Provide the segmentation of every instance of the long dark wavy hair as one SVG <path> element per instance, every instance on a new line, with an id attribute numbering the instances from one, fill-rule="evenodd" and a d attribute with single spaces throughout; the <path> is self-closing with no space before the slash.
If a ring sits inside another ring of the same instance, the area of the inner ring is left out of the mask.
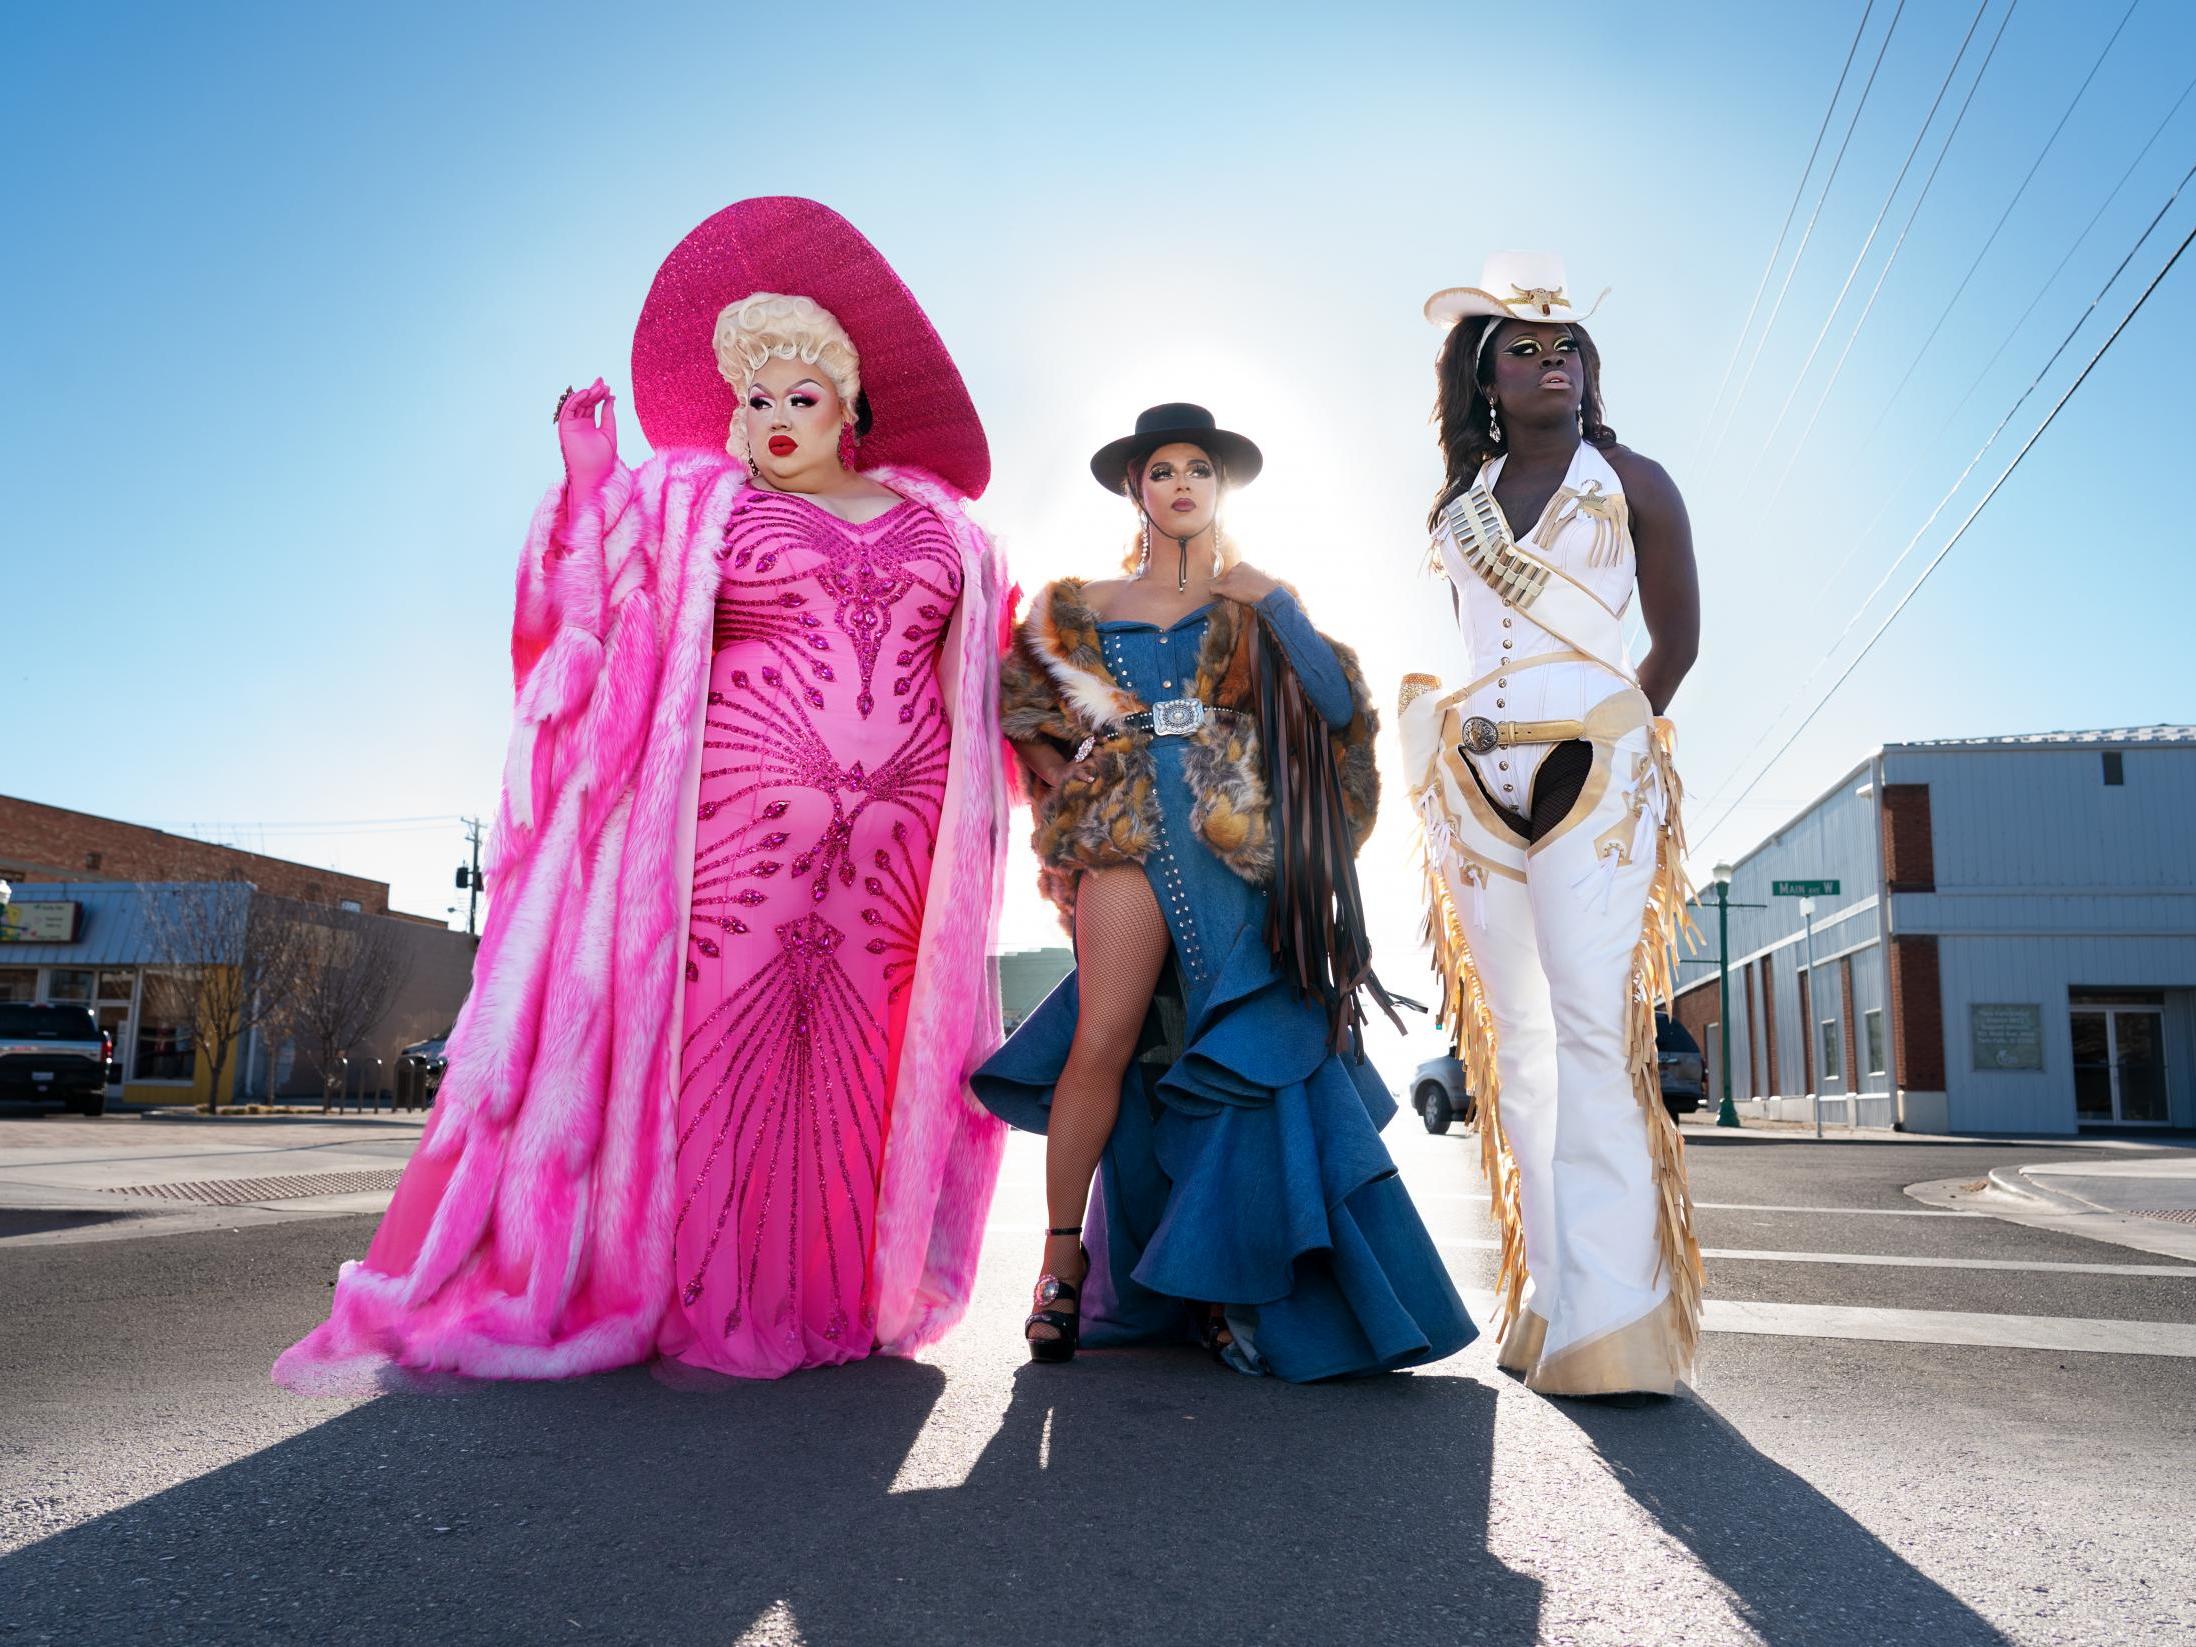
<path id="1" fill-rule="evenodd" d="M 1436 359 L 1437 395 L 1433 416 L 1445 465 L 1445 480 L 1428 514 L 1428 532 L 1437 528 L 1443 507 L 1471 485 L 1481 465 L 1507 449 L 1491 432 L 1489 387 L 1494 377 L 1494 346 L 1481 351 L 1480 344 L 1488 329 L 1505 324 L 1505 316 L 1484 318 L 1468 317 L 1452 327 Z M 1582 436 L 1589 443 L 1602 448 L 1617 444 L 1617 435 L 1605 421 L 1600 391 L 1601 365 L 1598 350 L 1584 327 L 1572 323 L 1567 328 L 1576 340 L 1583 369 Z"/>

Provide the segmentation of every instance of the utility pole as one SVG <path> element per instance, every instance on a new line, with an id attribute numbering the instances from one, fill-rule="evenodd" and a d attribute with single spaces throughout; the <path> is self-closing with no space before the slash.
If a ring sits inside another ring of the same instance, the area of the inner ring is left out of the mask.
<path id="1" fill-rule="evenodd" d="M 461 865 L 457 873 L 456 884 L 459 888 L 468 890 L 468 934 L 477 936 L 477 904 L 483 886 L 480 856 L 484 833 L 483 822 L 476 818 L 460 819 L 465 824 L 471 851 L 470 868 Z"/>

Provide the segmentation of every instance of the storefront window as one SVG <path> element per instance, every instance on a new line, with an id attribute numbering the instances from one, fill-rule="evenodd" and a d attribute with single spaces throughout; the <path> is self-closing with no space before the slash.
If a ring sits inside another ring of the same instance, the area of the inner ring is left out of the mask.
<path id="1" fill-rule="evenodd" d="M 49 975 L 48 998 L 55 1002 L 91 1002 L 95 974 L 91 970 L 54 968 Z"/>
<path id="2" fill-rule="evenodd" d="M 190 1080 L 194 1075 L 195 1059 L 184 981 L 171 975 L 149 972 L 145 974 L 132 1077 L 138 1080 Z"/>
<path id="3" fill-rule="evenodd" d="M 1826 1019 L 1820 1022 L 1820 1061 L 1824 1082 L 1842 1082 L 1842 1030 L 1837 1020 Z"/>
<path id="4" fill-rule="evenodd" d="M 1883 1009 L 1870 1009 L 1863 1015 L 1865 1050 L 1869 1077 L 1880 1077 L 1886 1073 L 1884 1018 Z"/>
<path id="5" fill-rule="evenodd" d="M 127 1003 L 132 999 L 134 987 L 134 973 L 127 971 L 102 970 L 98 976 L 98 1000 L 109 1003 Z"/>
<path id="6" fill-rule="evenodd" d="M 30 1002 L 36 999 L 37 973 L 35 969 L 23 968 L 0 969 L 0 1002 Z"/>

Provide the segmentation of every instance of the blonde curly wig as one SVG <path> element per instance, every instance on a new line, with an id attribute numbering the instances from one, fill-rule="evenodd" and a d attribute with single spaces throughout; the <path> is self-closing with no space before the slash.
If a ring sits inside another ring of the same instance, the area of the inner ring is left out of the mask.
<path id="1" fill-rule="evenodd" d="M 721 375 L 740 393 L 772 358 L 795 359 L 821 369 L 840 394 L 845 420 L 853 422 L 861 386 L 858 353 L 841 323 L 828 311 L 808 297 L 758 291 L 725 307 L 718 316 L 712 344 Z M 727 450 L 744 461 L 748 460 L 742 415 L 736 411 L 727 440 Z"/>

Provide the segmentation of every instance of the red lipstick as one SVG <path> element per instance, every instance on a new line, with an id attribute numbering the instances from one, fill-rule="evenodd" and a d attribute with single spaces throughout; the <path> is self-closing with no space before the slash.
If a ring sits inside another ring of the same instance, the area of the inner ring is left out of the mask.
<path id="1" fill-rule="evenodd" d="M 781 434 L 771 436 L 767 444 L 772 455 L 782 458 L 792 455 L 798 448 L 797 442 L 790 436 Z"/>

